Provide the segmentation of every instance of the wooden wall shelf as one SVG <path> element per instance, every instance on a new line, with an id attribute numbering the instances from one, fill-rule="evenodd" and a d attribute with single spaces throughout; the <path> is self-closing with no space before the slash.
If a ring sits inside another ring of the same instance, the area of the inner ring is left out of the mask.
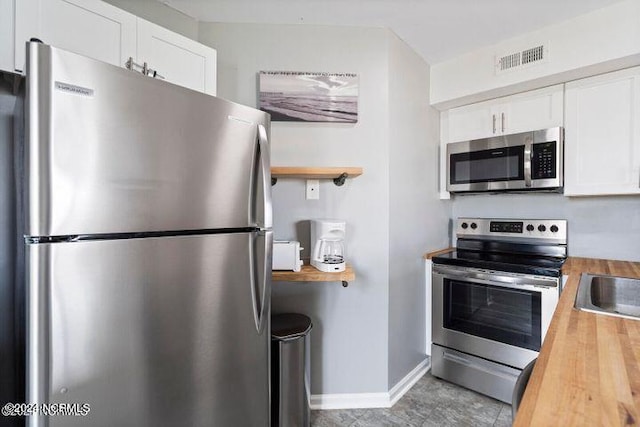
<path id="1" fill-rule="evenodd" d="M 337 186 L 343 185 L 347 177 L 348 178 L 357 177 L 363 173 L 363 169 L 360 167 L 287 167 L 271 166 L 272 186 L 276 183 L 278 178 L 320 179 L 332 179 Z"/>
<path id="2" fill-rule="evenodd" d="M 330 281 L 342 281 L 343 286 L 347 286 L 349 281 L 355 280 L 355 273 L 353 269 L 350 265 L 347 265 L 345 271 L 341 272 L 331 273 L 322 272 L 310 265 L 303 265 L 300 272 L 288 271 L 272 271 L 272 281 L 286 281 L 307 282 Z"/>

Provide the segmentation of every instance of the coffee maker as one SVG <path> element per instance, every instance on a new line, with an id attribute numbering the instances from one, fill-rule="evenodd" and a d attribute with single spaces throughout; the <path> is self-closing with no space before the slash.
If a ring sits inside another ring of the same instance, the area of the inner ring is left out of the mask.
<path id="1" fill-rule="evenodd" d="M 311 265 L 317 269 L 324 272 L 341 272 L 345 270 L 346 266 L 344 258 L 344 243 L 346 224 L 344 221 L 328 219 L 322 220 L 311 220 L 311 242 L 313 245 L 311 256 Z"/>

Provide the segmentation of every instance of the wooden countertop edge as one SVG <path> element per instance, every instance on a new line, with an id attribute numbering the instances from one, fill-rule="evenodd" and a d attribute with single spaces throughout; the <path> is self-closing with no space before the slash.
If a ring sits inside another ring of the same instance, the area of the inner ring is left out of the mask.
<path id="1" fill-rule="evenodd" d="M 427 260 L 439 255 L 450 252 L 456 249 L 454 248 L 456 247 L 449 247 L 449 248 L 437 250 L 438 251 L 428 252 L 423 255 L 423 258 Z"/>
<path id="2" fill-rule="evenodd" d="M 640 278 L 640 262 L 636 262 L 570 257 L 563 266 L 562 273 L 569 276 L 562 293 L 514 423 L 515 427 L 530 426 L 640 425 L 640 321 L 596 314 L 574 309 L 574 303 L 581 272 Z"/>

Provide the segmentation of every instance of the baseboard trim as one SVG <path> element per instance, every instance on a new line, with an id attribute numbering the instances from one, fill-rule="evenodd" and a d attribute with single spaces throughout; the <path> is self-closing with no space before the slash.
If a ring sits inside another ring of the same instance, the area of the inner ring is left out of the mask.
<path id="1" fill-rule="evenodd" d="M 348 409 L 365 408 L 388 408 L 394 405 L 431 367 L 430 358 L 426 358 L 396 384 L 389 392 L 377 393 L 332 394 L 311 395 L 310 407 L 313 410 Z"/>
<path id="2" fill-rule="evenodd" d="M 410 390 L 413 385 L 419 381 L 430 368 L 431 366 L 430 357 L 425 359 L 403 378 L 389 391 L 390 407 L 392 406 Z"/>
<path id="3" fill-rule="evenodd" d="M 333 394 L 311 395 L 310 409 L 315 410 L 345 409 L 366 408 L 387 408 L 391 406 L 388 393 L 357 393 L 353 394 Z"/>

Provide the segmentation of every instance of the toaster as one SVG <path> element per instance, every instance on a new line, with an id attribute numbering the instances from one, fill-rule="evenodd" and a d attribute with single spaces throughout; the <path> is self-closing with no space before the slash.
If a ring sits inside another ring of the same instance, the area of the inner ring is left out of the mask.
<path id="1" fill-rule="evenodd" d="M 286 270 L 300 272 L 303 262 L 300 258 L 300 252 L 304 248 L 300 247 L 300 242 L 296 241 L 274 241 L 273 246 L 273 253 L 272 270 Z"/>

